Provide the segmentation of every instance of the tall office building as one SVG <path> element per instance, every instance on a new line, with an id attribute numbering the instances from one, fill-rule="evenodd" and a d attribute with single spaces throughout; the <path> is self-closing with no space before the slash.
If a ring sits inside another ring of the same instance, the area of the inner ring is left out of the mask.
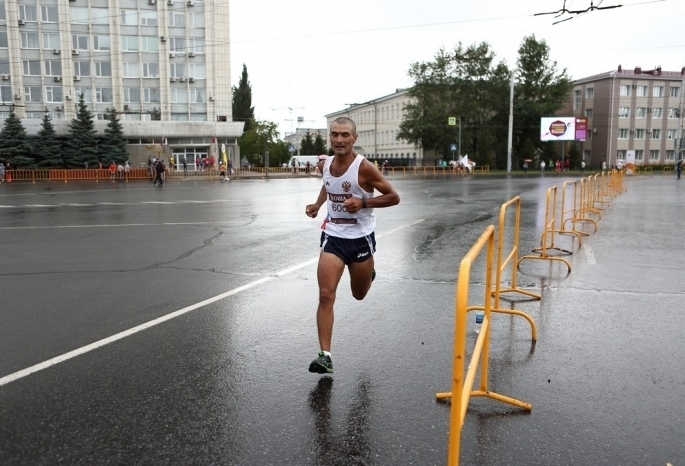
<path id="1" fill-rule="evenodd" d="M 70 122 L 75 117 L 80 94 L 95 117 L 96 128 L 101 134 L 108 123 L 104 118 L 107 108 L 116 108 L 128 141 L 131 160 L 135 167 L 152 156 L 168 158 L 173 155 L 177 162 L 185 158 L 192 168 L 196 157 L 221 156 L 222 146 L 236 164 L 239 159 L 237 139 L 243 132 L 244 122 L 233 122 L 230 57 L 229 0 L 19 0 L 0 2 L 0 118 L 6 118 L 12 105 L 30 136 L 40 131 L 42 116 L 47 110 L 59 135 L 68 135 Z"/>

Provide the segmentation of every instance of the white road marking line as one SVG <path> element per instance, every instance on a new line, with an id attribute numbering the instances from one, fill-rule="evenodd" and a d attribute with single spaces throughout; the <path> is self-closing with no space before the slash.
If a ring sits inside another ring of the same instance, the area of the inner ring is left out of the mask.
<path id="1" fill-rule="evenodd" d="M 150 205 L 165 205 L 188 204 L 212 204 L 236 202 L 236 199 L 217 199 L 213 200 L 189 200 L 167 201 L 144 201 L 137 203 L 113 202 L 103 202 L 86 204 L 76 203 L 41 204 L 5 205 L 0 205 L 0 208 L 34 208 L 67 207 L 82 207 L 105 206 L 127 206 Z"/>
<path id="2" fill-rule="evenodd" d="M 39 371 L 89 352 L 175 318 L 197 309 L 265 283 L 317 262 L 318 257 L 303 262 L 270 275 L 197 303 L 124 331 L 53 358 L 0 378 L 0 387 Z M 377 236 L 380 238 L 425 221 L 421 219 L 404 225 Z"/>
<path id="3" fill-rule="evenodd" d="M 591 247 L 587 244 L 583 245 L 583 246 L 588 263 L 592 265 L 596 265 L 597 264 L 596 259 L 594 255 L 594 253 Z"/>
<path id="4" fill-rule="evenodd" d="M 172 226 L 195 225 L 217 225 L 235 223 L 230 221 L 221 221 L 217 222 L 188 222 L 154 223 L 143 223 L 121 224 L 108 224 L 86 225 L 62 225 L 42 226 L 10 227 L 0 227 L 0 230 L 20 230 L 24 229 L 28 230 L 37 229 L 58 229 L 81 228 L 101 228 L 124 227 L 156 226 Z"/>

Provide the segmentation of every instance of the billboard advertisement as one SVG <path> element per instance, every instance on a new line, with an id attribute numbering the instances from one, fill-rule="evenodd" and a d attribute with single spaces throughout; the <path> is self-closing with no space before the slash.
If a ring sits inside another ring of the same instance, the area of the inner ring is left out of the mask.
<path id="1" fill-rule="evenodd" d="M 546 117 L 541 119 L 540 141 L 569 141 L 578 140 L 582 141 L 586 140 L 588 128 L 588 123 L 587 118 L 565 117 Z"/>

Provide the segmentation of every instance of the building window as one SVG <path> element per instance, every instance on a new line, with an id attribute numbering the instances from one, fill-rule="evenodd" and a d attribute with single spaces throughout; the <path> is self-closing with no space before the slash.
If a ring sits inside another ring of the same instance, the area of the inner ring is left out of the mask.
<path id="1" fill-rule="evenodd" d="M 652 112 L 652 119 L 659 119 L 663 118 L 663 108 L 659 107 L 652 107 L 651 114 Z"/>
<path id="2" fill-rule="evenodd" d="M 190 121 L 207 121 L 207 114 L 205 113 L 191 113 L 190 117 Z"/>
<path id="3" fill-rule="evenodd" d="M 93 93 L 91 88 L 90 87 L 86 88 L 76 87 L 75 90 L 75 95 L 78 99 L 82 95 L 83 95 L 85 104 L 86 103 L 92 103 L 93 101 Z"/>
<path id="4" fill-rule="evenodd" d="M 122 26 L 138 26 L 138 12 L 135 10 L 122 9 L 120 13 L 120 20 Z"/>
<path id="5" fill-rule="evenodd" d="M 575 96 L 574 101 L 574 105 L 573 110 L 579 110 L 581 107 L 581 91 L 579 90 L 575 90 L 577 91 L 574 91 Z"/>
<path id="6" fill-rule="evenodd" d="M 62 76 L 62 65 L 61 61 L 57 60 L 45 60 L 45 76 Z"/>
<path id="7" fill-rule="evenodd" d="M 8 47 L 8 40 L 7 31 L 0 31 L 0 48 L 7 49 Z"/>
<path id="8" fill-rule="evenodd" d="M 159 63 L 149 62 L 151 63 L 143 63 L 143 77 L 146 78 L 158 78 L 159 76 Z"/>
<path id="9" fill-rule="evenodd" d="M 630 114 L 630 107 L 619 107 L 619 118 L 629 118 Z"/>
<path id="10" fill-rule="evenodd" d="M 27 22 L 38 22 L 37 11 L 37 7 L 34 5 L 18 5 L 19 13 L 19 19 L 23 20 Z"/>
<path id="11" fill-rule="evenodd" d="M 57 49 L 61 49 L 60 40 L 59 34 L 53 33 L 42 33 L 43 41 L 43 49 L 48 50 Z"/>
<path id="12" fill-rule="evenodd" d="M 157 11 L 141 11 L 141 26 L 158 26 L 158 16 Z"/>
<path id="13" fill-rule="evenodd" d="M 192 28 L 204 28 L 205 24 L 204 13 L 202 12 L 188 12 L 188 26 Z"/>
<path id="14" fill-rule="evenodd" d="M 83 24 L 89 24 L 88 7 L 72 7 L 68 10 L 70 10 L 70 17 L 72 23 Z"/>
<path id="15" fill-rule="evenodd" d="M 102 103 L 106 103 L 113 102 L 113 95 L 112 88 L 106 88 L 96 88 L 95 90 L 96 102 Z"/>
<path id="16" fill-rule="evenodd" d="M 186 52 L 186 48 L 185 39 L 181 37 L 171 37 L 169 40 L 170 46 L 169 46 L 171 51 L 174 52 L 178 53 L 183 54 Z"/>
<path id="17" fill-rule="evenodd" d="M 680 116 L 680 114 L 679 109 L 675 108 L 669 108 L 668 111 L 669 111 L 668 115 L 668 119 L 675 119 Z"/>
<path id="18" fill-rule="evenodd" d="M 185 71 L 185 64 L 181 63 L 170 63 L 170 77 L 177 78 L 184 77 L 186 76 Z"/>
<path id="19" fill-rule="evenodd" d="M 589 150 L 584 150 L 582 156 L 582 160 L 587 161 L 589 161 L 591 158 L 591 151 Z"/>
<path id="20" fill-rule="evenodd" d="M 29 60 L 23 60 L 23 74 L 26 76 L 40 76 L 41 72 L 40 61 L 36 60 L 35 61 Z"/>
<path id="21" fill-rule="evenodd" d="M 111 62 L 107 61 L 94 62 L 95 68 L 95 77 L 111 77 L 112 75 Z"/>
<path id="22" fill-rule="evenodd" d="M 653 97 L 662 97 L 664 96 L 663 89 L 664 89 L 663 86 L 654 86 L 653 89 Z"/>
<path id="23" fill-rule="evenodd" d="M 187 66 L 189 66 L 189 77 L 193 77 L 195 79 L 206 79 L 206 65 L 198 63 L 191 63 Z"/>
<path id="24" fill-rule="evenodd" d="M 41 6 L 41 12 L 42 22 L 47 23 L 57 23 L 59 19 L 58 14 L 58 6 Z"/>
<path id="25" fill-rule="evenodd" d="M 74 64 L 74 74 L 77 76 L 91 77 L 90 65 L 90 61 L 75 61 Z"/>
<path id="26" fill-rule="evenodd" d="M 636 110 L 635 114 L 635 118 L 639 118 L 642 119 L 646 118 L 647 112 L 647 108 L 645 107 L 637 107 Z"/>
<path id="27" fill-rule="evenodd" d="M 132 87 L 124 87 L 124 103 L 140 103 L 141 97 L 140 89 Z"/>
<path id="28" fill-rule="evenodd" d="M 171 121 L 189 121 L 187 113 L 172 113 L 171 116 Z"/>
<path id="29" fill-rule="evenodd" d="M 644 150 L 635 150 L 635 160 L 638 161 L 642 161 L 644 158 Z"/>
<path id="30" fill-rule="evenodd" d="M 628 139 L 629 131 L 627 128 L 619 128 L 618 131 L 618 139 Z"/>
<path id="31" fill-rule="evenodd" d="M 193 52 L 197 54 L 205 54 L 206 52 L 205 47 L 205 43 L 204 39 L 194 38 L 188 38 L 188 51 Z"/>
<path id="32" fill-rule="evenodd" d="M 635 129 L 635 139 L 645 139 L 645 129 Z"/>
<path id="33" fill-rule="evenodd" d="M 630 95 L 631 86 L 629 85 L 620 85 L 620 96 L 630 96 L 631 94 Z"/>
<path id="34" fill-rule="evenodd" d="M 660 158 L 660 151 L 658 150 L 650 150 L 649 156 L 649 160 L 652 161 L 658 161 Z"/>
<path id="35" fill-rule="evenodd" d="M 636 95 L 638 97 L 644 97 L 648 96 L 648 87 L 643 85 L 639 85 L 637 86 Z"/>
<path id="36" fill-rule="evenodd" d="M 59 103 L 63 102 L 63 88 L 60 86 L 45 86 L 45 102 L 50 103 Z"/>
<path id="37" fill-rule="evenodd" d="M 187 89 L 181 88 L 171 88 L 170 91 L 170 99 L 171 103 L 181 103 L 183 104 L 188 103 L 188 94 Z"/>
<path id="38" fill-rule="evenodd" d="M 39 86 L 24 86 L 25 102 L 42 102 L 42 88 Z"/>
<path id="39" fill-rule="evenodd" d="M 144 88 L 143 90 L 143 94 L 144 102 L 147 103 L 159 103 L 160 101 L 160 92 L 159 88 Z"/>
<path id="40" fill-rule="evenodd" d="M 10 65 L 9 61 L 5 61 L 7 62 L 0 62 L 0 74 L 10 74 Z"/>
<path id="41" fill-rule="evenodd" d="M 137 62 L 123 62 L 123 78 L 140 78 L 140 64 Z"/>
<path id="42" fill-rule="evenodd" d="M 207 102 L 206 95 L 206 89 L 198 88 L 192 88 L 191 91 L 190 98 L 190 102 L 193 103 L 205 103 Z"/>
<path id="43" fill-rule="evenodd" d="M 93 37 L 94 46 L 94 50 L 103 51 L 107 51 L 111 50 L 110 36 L 99 36 L 97 35 Z"/>
<path id="44" fill-rule="evenodd" d="M 22 32 L 21 37 L 22 49 L 39 49 L 40 44 L 39 37 L 38 33 L 30 33 Z"/>
<path id="45" fill-rule="evenodd" d="M 89 50 L 89 36 L 85 35 L 72 35 L 72 48 L 78 50 Z"/>
<path id="46" fill-rule="evenodd" d="M 678 130 L 676 129 L 667 129 L 667 139 L 670 140 L 674 140 L 678 138 Z"/>
<path id="47" fill-rule="evenodd" d="M 139 40 L 138 36 L 121 36 L 122 44 L 122 51 L 139 51 Z"/>
<path id="48" fill-rule="evenodd" d="M 680 87 L 670 87 L 670 97 L 679 97 L 679 95 Z"/>
<path id="49" fill-rule="evenodd" d="M 626 150 L 618 150 L 617 153 L 617 161 L 620 160 L 625 160 L 626 158 Z"/>
<path id="50" fill-rule="evenodd" d="M 169 11 L 169 27 L 185 27 L 185 13 L 181 12 Z"/>
<path id="51" fill-rule="evenodd" d="M 156 37 L 152 37 L 146 36 L 141 38 L 141 50 L 144 51 L 156 52 L 159 51 L 159 39 Z"/>
<path id="52" fill-rule="evenodd" d="M 585 117 L 589 119 L 592 119 L 593 115 L 593 109 L 585 109 Z"/>
<path id="53" fill-rule="evenodd" d="M 656 140 L 661 139 L 661 129 L 652 129 L 651 132 L 651 138 Z"/>
<path id="54" fill-rule="evenodd" d="M 673 150 L 666 150 L 665 160 L 669 161 L 674 161 L 675 159 L 675 151 Z"/>
<path id="55" fill-rule="evenodd" d="M 108 8 L 92 8 L 91 10 L 92 24 L 109 24 L 109 20 L 110 16 Z"/>

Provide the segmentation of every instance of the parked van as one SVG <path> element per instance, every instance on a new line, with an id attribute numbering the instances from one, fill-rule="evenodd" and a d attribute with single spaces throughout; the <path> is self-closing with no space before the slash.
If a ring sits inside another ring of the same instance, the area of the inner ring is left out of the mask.
<path id="1" fill-rule="evenodd" d="M 305 170 L 308 161 L 312 170 L 318 165 L 319 161 L 319 156 L 315 155 L 301 155 L 292 157 L 288 163 L 288 168 L 292 169 L 293 166 L 297 166 L 301 170 Z"/>

